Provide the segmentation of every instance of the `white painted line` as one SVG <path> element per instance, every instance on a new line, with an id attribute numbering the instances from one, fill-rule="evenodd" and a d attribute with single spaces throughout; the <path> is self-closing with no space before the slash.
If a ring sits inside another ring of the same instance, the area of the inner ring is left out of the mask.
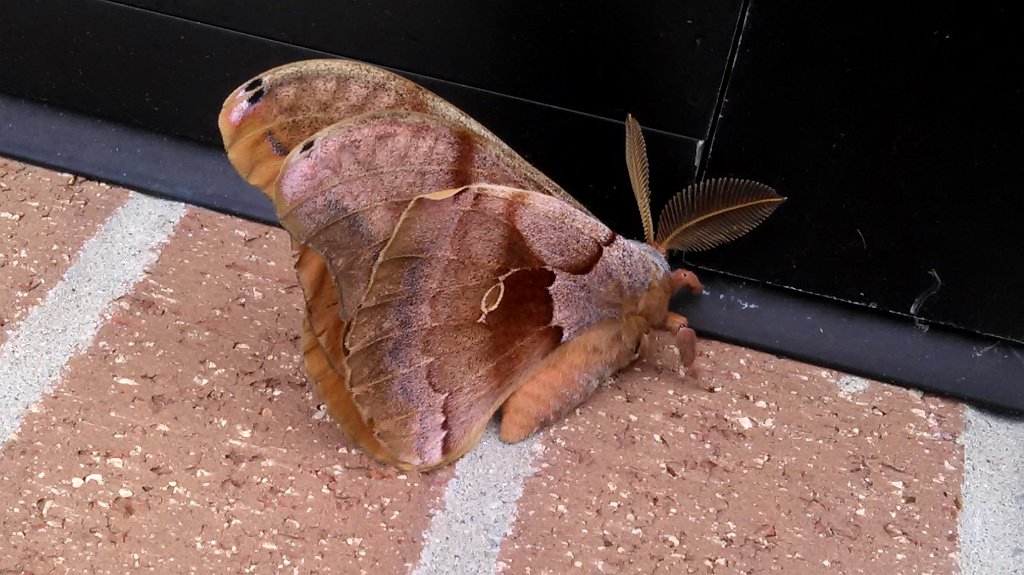
<path id="1" fill-rule="evenodd" d="M 532 472 L 530 465 L 536 442 L 535 437 L 513 445 L 503 444 L 498 437 L 496 425 L 492 422 L 479 444 L 456 463 L 455 475 L 447 484 L 444 495 L 443 509 L 435 514 L 428 529 L 424 534 L 425 541 L 419 562 L 412 575 L 485 575 L 497 572 L 497 559 L 501 543 L 511 526 L 523 488 L 523 482 Z"/>
<path id="2" fill-rule="evenodd" d="M 962 489 L 962 509 L 959 520 L 960 564 L 962 575 L 1024 575 L 1024 419 L 997 415 L 968 406 L 965 410 L 965 430 L 961 440 L 964 447 L 964 475 Z"/>
<path id="3" fill-rule="evenodd" d="M 0 350 L 0 443 L 5 442 L 20 424 L 23 414 L 59 379 L 62 369 L 69 359 L 88 346 L 104 321 L 103 313 L 113 300 L 126 294 L 143 276 L 145 269 L 156 261 L 160 248 L 187 209 L 184 205 L 156 199 L 133 193 L 125 204 L 115 211 L 80 251 L 77 262 L 71 266 L 42 302 L 31 310 Z"/>

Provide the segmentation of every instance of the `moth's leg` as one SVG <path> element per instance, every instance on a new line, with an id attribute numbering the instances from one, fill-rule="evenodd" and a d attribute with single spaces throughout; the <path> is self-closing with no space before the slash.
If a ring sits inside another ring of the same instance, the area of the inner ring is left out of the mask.
<path id="1" fill-rule="evenodd" d="M 505 442 L 514 443 L 525 439 L 542 426 L 558 419 L 574 408 L 591 394 L 599 384 L 635 359 L 645 328 L 642 320 L 613 321 L 605 320 L 594 325 L 558 347 L 540 363 L 526 381 L 503 403 L 500 437 Z"/>
<path id="2" fill-rule="evenodd" d="M 678 347 L 680 351 L 681 360 L 684 366 L 691 367 L 696 357 L 696 333 L 688 325 L 687 318 L 677 313 L 669 312 L 666 317 L 664 328 L 674 335 Z M 673 292 L 685 288 L 695 294 L 703 292 L 703 286 L 694 273 L 684 269 L 676 269 L 671 274 L 670 279 Z"/>
<path id="3" fill-rule="evenodd" d="M 683 365 L 689 368 L 694 363 L 696 356 L 696 345 L 697 339 L 695 331 L 688 327 L 687 319 L 683 316 L 673 312 L 669 312 L 666 318 L 664 328 L 672 334 L 676 340 L 676 344 L 680 351 L 680 358 Z"/>

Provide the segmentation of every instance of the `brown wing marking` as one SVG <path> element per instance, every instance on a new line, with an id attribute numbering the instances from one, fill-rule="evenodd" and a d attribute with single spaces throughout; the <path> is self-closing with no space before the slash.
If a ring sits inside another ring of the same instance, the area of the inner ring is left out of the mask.
<path id="1" fill-rule="evenodd" d="M 551 325 L 553 310 L 549 288 L 565 267 L 581 270 L 599 260 L 605 238 L 585 235 L 581 227 L 603 232 L 604 227 L 589 227 L 591 218 L 545 195 L 494 186 L 475 186 L 417 197 L 409 203 L 376 265 L 365 295 L 360 302 L 345 337 L 353 400 L 381 443 L 400 459 L 418 467 L 432 467 L 456 459 L 476 443 L 489 418 L 534 366 L 560 343 L 562 328 Z M 562 227 L 542 241 L 524 235 L 521 223 L 530 221 L 535 231 L 557 223 Z M 556 244 L 562 245 L 558 267 L 546 258 Z"/>

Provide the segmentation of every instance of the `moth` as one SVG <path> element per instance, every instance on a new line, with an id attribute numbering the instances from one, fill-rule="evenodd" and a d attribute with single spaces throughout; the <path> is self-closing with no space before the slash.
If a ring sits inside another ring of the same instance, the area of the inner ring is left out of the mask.
<path id="1" fill-rule="evenodd" d="M 472 118 L 426 89 L 381 68 L 348 60 L 310 60 L 277 67 L 243 84 L 226 99 L 218 119 L 228 157 L 241 176 L 269 196 L 294 248 L 297 273 L 305 299 L 303 351 L 307 371 L 330 415 L 369 455 L 404 469 L 430 470 L 459 458 L 476 444 L 492 415 L 501 410 L 500 438 L 515 443 L 572 410 L 607 379 L 637 358 L 649 329 L 666 329 L 674 333 L 686 365 L 694 362 L 696 337 L 683 317 L 668 310 L 670 297 L 679 289 L 702 290 L 694 273 L 671 269 L 665 258 L 670 250 L 702 250 L 739 237 L 757 225 L 783 201 L 771 188 L 747 180 L 711 179 L 684 190 L 667 204 L 655 229 L 651 213 L 646 151 L 641 129 L 632 117 L 627 118 L 626 164 L 643 223 L 645 243 L 621 237 L 600 222 L 584 206 Z"/>

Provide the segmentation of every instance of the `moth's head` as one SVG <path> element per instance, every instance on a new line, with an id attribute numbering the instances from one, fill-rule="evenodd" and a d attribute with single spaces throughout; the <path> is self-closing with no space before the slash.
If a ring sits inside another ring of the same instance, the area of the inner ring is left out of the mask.
<path id="1" fill-rule="evenodd" d="M 649 282 L 646 290 L 637 302 L 638 309 L 636 311 L 647 320 L 648 325 L 655 326 L 662 324 L 669 309 L 669 302 L 676 289 L 672 280 L 672 272 L 663 253 L 658 250 L 651 244 L 636 242 L 641 249 L 645 264 L 644 268 L 649 275 Z"/>
<path id="2" fill-rule="evenodd" d="M 689 186 L 670 200 L 660 214 L 656 234 L 651 212 L 648 162 L 645 144 L 640 126 L 630 114 L 626 122 L 626 163 L 633 191 L 638 204 L 647 244 L 665 257 L 671 251 L 703 251 L 741 237 L 765 220 L 785 199 L 769 186 L 748 180 L 728 178 L 709 179 Z"/>

